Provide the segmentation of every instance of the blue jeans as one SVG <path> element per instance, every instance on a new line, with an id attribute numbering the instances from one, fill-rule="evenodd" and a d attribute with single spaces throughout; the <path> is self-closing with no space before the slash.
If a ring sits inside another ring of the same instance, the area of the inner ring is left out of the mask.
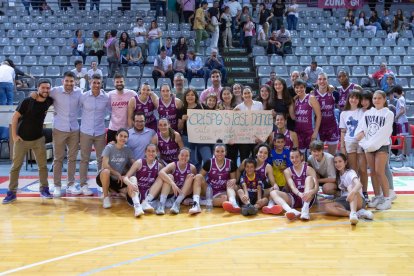
<path id="1" fill-rule="evenodd" d="M 160 44 L 160 40 L 158 39 L 152 39 L 148 41 L 149 50 L 148 51 L 148 55 L 151 56 L 155 56 L 159 53 L 158 52 Z"/>
<path id="2" fill-rule="evenodd" d="M 92 11 L 94 7 L 95 7 L 98 12 L 99 10 L 99 4 L 100 0 L 91 0 L 90 6 L 90 10 Z"/>
<path id="3" fill-rule="evenodd" d="M 287 16 L 288 30 L 296 30 L 297 26 L 298 18 L 294 15 L 289 15 Z"/>
<path id="4" fill-rule="evenodd" d="M 13 105 L 14 87 L 13 83 L 7 82 L 0 82 L 0 105 Z"/>

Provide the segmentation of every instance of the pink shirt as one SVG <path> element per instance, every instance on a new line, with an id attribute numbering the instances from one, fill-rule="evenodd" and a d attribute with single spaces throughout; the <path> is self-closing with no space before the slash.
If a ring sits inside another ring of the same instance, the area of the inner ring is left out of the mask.
<path id="1" fill-rule="evenodd" d="M 128 124 L 127 116 L 128 110 L 128 103 L 131 98 L 137 95 L 133 90 L 124 89 L 122 94 L 117 94 L 117 90 L 113 90 L 108 93 L 111 112 L 111 119 L 109 125 L 109 129 L 116 131 L 122 128 L 127 128 Z"/>
<path id="2" fill-rule="evenodd" d="M 214 94 L 218 97 L 217 98 L 218 103 L 221 102 L 220 95 L 222 89 L 221 85 L 216 89 L 212 86 L 206 89 L 201 93 L 200 98 L 200 103 L 205 103 L 205 102 L 207 98 L 210 94 Z"/>

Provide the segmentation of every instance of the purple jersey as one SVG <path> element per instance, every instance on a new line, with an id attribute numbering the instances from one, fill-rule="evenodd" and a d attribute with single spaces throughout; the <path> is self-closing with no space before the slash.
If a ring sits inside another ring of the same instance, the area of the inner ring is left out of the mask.
<path id="1" fill-rule="evenodd" d="M 284 148 L 289 149 L 287 150 L 291 150 L 293 147 L 293 141 L 290 135 L 290 132 L 287 128 L 284 133 L 282 133 L 285 137 L 285 144 Z M 280 132 L 281 131 L 277 130 L 276 129 L 275 134 L 280 133 Z"/>
<path id="2" fill-rule="evenodd" d="M 142 165 L 141 169 L 136 172 L 136 176 L 140 193 L 141 194 L 141 198 L 144 198 L 147 192 L 153 184 L 155 181 L 158 175 L 159 169 L 159 164 L 156 160 L 152 166 L 152 167 L 148 165 L 146 159 L 142 159 Z"/>
<path id="3" fill-rule="evenodd" d="M 291 172 L 293 182 L 294 182 L 296 187 L 299 191 L 299 192 L 303 193 L 305 188 L 305 182 L 307 175 L 307 164 L 305 163 L 303 163 L 302 170 L 299 175 L 295 171 L 293 166 L 289 167 L 289 168 Z"/>
<path id="4" fill-rule="evenodd" d="M 140 111 L 144 113 L 145 117 L 145 122 L 146 120 L 145 126 L 154 130 L 157 131 L 157 122 L 156 118 L 154 114 L 155 108 L 155 106 L 150 96 L 145 103 L 140 101 L 139 97 L 135 96 L 136 103 L 135 112 Z"/>
<path id="5" fill-rule="evenodd" d="M 321 94 L 316 88 L 314 94 L 320 105 L 321 111 L 321 119 L 320 130 L 331 129 L 337 129 L 338 127 L 334 112 L 335 108 L 335 100 L 334 96 L 330 93 Z"/>
<path id="6" fill-rule="evenodd" d="M 227 181 L 230 180 L 231 164 L 231 160 L 226 158 L 225 159 L 224 164 L 220 169 L 218 166 L 215 158 L 212 158 L 209 172 L 207 174 L 208 178 L 208 182 L 211 186 L 213 190 L 213 195 L 215 195 L 221 193 L 226 192 L 226 189 Z"/>
<path id="7" fill-rule="evenodd" d="M 159 118 L 167 118 L 173 130 L 178 131 L 178 124 L 177 109 L 175 103 L 175 98 L 176 97 L 172 96 L 168 105 L 165 105 L 161 98 L 159 98 L 159 105 L 158 110 Z"/>
<path id="8" fill-rule="evenodd" d="M 182 188 L 184 183 L 187 176 L 187 175 L 191 174 L 191 166 L 188 162 L 184 170 L 180 170 L 178 163 L 178 161 L 176 161 L 175 164 L 176 167 L 172 175 L 173 175 L 174 181 L 176 184 L 180 189 Z"/>
<path id="9" fill-rule="evenodd" d="M 256 166 L 255 171 L 255 173 L 258 178 L 262 181 L 266 181 L 267 180 L 266 171 L 266 167 L 267 163 L 265 161 L 258 169 Z"/>
<path id="10" fill-rule="evenodd" d="M 312 106 L 310 104 L 310 96 L 308 93 L 303 100 L 300 100 L 299 98 L 295 100 L 295 110 L 296 122 L 295 126 L 298 136 L 300 132 L 313 132 L 312 120 L 313 110 Z"/>
<path id="11" fill-rule="evenodd" d="M 347 98 L 350 92 L 351 91 L 353 90 L 355 85 L 354 83 L 350 83 L 350 84 L 345 90 L 342 86 L 338 88 L 339 98 L 338 105 L 341 111 L 342 110 L 343 110 L 346 104 Z"/>
<path id="12" fill-rule="evenodd" d="M 177 161 L 180 148 L 177 142 L 173 141 L 171 137 L 170 137 L 166 140 L 164 139 L 160 133 L 161 132 L 157 132 L 158 140 L 158 147 L 160 154 L 161 158 L 165 163 L 169 164 L 169 163 Z"/>

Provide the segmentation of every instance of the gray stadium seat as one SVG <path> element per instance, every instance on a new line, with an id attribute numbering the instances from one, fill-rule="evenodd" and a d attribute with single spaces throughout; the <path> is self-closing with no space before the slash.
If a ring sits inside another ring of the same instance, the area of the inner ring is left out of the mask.
<path id="1" fill-rule="evenodd" d="M 90 65 L 93 61 L 98 62 L 98 57 L 96 56 L 87 56 L 85 62 L 86 65 Z"/>
<path id="2" fill-rule="evenodd" d="M 324 55 L 320 55 L 322 56 L 317 56 L 316 55 L 315 60 L 318 64 L 319 65 L 328 65 L 328 61 L 326 56 Z"/>
<path id="3" fill-rule="evenodd" d="M 115 89 L 114 82 L 113 78 L 107 78 L 105 84 L 105 90 L 113 90 Z"/>
<path id="4" fill-rule="evenodd" d="M 334 66 L 330 65 L 327 65 L 323 67 L 324 74 L 325 72 L 328 76 L 329 77 L 336 76 Z"/>
<path id="5" fill-rule="evenodd" d="M 269 65 L 269 61 L 267 56 L 256 56 L 254 59 L 255 66 L 268 65 Z"/>
<path id="6" fill-rule="evenodd" d="M 367 66 L 368 65 L 372 65 L 372 60 L 371 56 L 360 56 L 359 59 L 359 65 L 363 65 Z"/>
<path id="7" fill-rule="evenodd" d="M 409 89 L 408 81 L 407 78 L 396 78 L 396 83 L 402 86 L 403 89 Z"/>
<path id="8" fill-rule="evenodd" d="M 356 45 L 357 44 L 354 38 L 350 37 L 352 38 L 345 38 L 343 45 L 339 45 L 339 46 L 343 46 L 352 47 Z"/>
<path id="9" fill-rule="evenodd" d="M 191 87 L 197 90 L 197 91 L 202 90 L 206 89 L 205 88 L 205 82 L 204 78 L 192 78 L 191 80 L 190 87 Z"/>
<path id="10" fill-rule="evenodd" d="M 296 55 L 307 55 L 307 48 L 303 46 L 298 46 L 297 48 L 296 46 L 294 50 Z"/>
<path id="11" fill-rule="evenodd" d="M 392 47 L 396 46 L 396 43 L 395 39 L 389 38 L 385 38 L 384 41 L 384 46 L 387 46 Z"/>
<path id="12" fill-rule="evenodd" d="M 410 41 L 406 38 L 399 38 L 397 44 L 397 45 L 402 47 L 406 47 L 410 46 Z"/>
<path id="13" fill-rule="evenodd" d="M 331 65 L 338 65 L 338 66 L 343 64 L 342 57 L 340 56 L 330 56 L 329 63 Z"/>
<path id="14" fill-rule="evenodd" d="M 23 64 L 25 65 L 29 65 L 29 66 L 33 65 L 37 65 L 37 57 L 35 56 L 25 56 L 23 60 Z"/>
<path id="15" fill-rule="evenodd" d="M 414 55 L 414 46 L 408 46 L 407 49 L 407 55 Z"/>
<path id="16" fill-rule="evenodd" d="M 370 42 L 369 39 L 364 37 L 365 38 L 359 38 L 357 41 L 357 45 L 361 47 L 366 47 L 370 46 Z"/>
<path id="17" fill-rule="evenodd" d="M 299 65 L 294 65 L 296 66 L 291 66 L 289 69 L 289 74 L 290 74 L 294 71 L 302 72 L 304 69 L 304 67 Z"/>
<path id="18" fill-rule="evenodd" d="M 19 46 L 17 49 L 16 54 L 19 55 L 25 56 L 26 55 L 30 55 L 30 47 L 28 46 Z"/>
<path id="19" fill-rule="evenodd" d="M 385 62 L 386 64 L 387 60 L 385 56 L 375 56 L 374 59 L 374 65 L 380 65 L 380 63 Z"/>
<path id="20" fill-rule="evenodd" d="M 61 47 L 61 49 L 60 54 L 63 55 L 67 56 L 71 56 L 73 52 L 73 48 L 72 50 L 71 46 L 65 46 Z"/>
<path id="21" fill-rule="evenodd" d="M 60 55 L 60 51 L 58 46 L 48 46 L 46 50 L 46 53 L 49 55 L 54 56 L 58 56 Z"/>
<path id="22" fill-rule="evenodd" d="M 376 38 L 372 38 L 371 41 L 371 46 L 378 47 L 383 46 L 383 42 L 381 38 L 375 37 Z"/>
<path id="23" fill-rule="evenodd" d="M 322 47 L 328 46 L 329 44 L 329 39 L 322 37 L 320 38 L 318 38 L 317 42 L 317 46 Z"/>
<path id="24" fill-rule="evenodd" d="M 68 65 L 70 65 L 74 66 L 75 61 L 79 60 L 82 61 L 82 57 L 80 56 L 72 56 L 69 58 L 69 62 Z"/>
<path id="25" fill-rule="evenodd" d="M 361 31 L 357 30 L 352 30 L 351 33 L 351 38 L 362 38 L 363 35 L 362 35 Z"/>
<path id="26" fill-rule="evenodd" d="M 409 65 L 413 66 L 414 64 L 414 56 L 404 56 L 403 60 L 403 64 L 405 65 Z"/>
<path id="27" fill-rule="evenodd" d="M 394 56 L 395 55 L 399 55 L 403 56 L 406 55 L 405 47 L 397 46 L 395 47 L 393 47 Z"/>
<path id="28" fill-rule="evenodd" d="M 375 56 L 379 55 L 378 54 L 378 52 L 377 47 L 373 46 L 368 46 L 370 47 L 366 47 L 366 52 L 365 50 L 366 55 Z"/>
<path id="29" fill-rule="evenodd" d="M 305 56 L 301 56 L 299 60 L 299 64 L 301 65 L 305 65 L 308 66 L 312 61 L 312 57 L 310 56 L 303 55 Z"/>
<path id="30" fill-rule="evenodd" d="M 375 34 L 376 38 L 387 38 L 387 32 L 384 30 L 377 30 L 376 35 Z"/>
<path id="31" fill-rule="evenodd" d="M 152 78 L 146 78 L 142 77 L 140 80 L 140 85 L 142 85 L 144 83 L 148 83 L 152 88 L 155 87 L 154 79 Z"/>
<path id="32" fill-rule="evenodd" d="M 340 38 L 334 37 L 336 38 L 332 38 L 331 41 L 330 45 L 336 47 L 344 46 L 343 45 L 343 40 Z"/>
<path id="33" fill-rule="evenodd" d="M 368 31 L 364 31 L 364 38 L 374 38 L 375 36 L 376 35 L 372 32 L 374 31 L 369 30 Z"/>
<path id="34" fill-rule="evenodd" d="M 414 78 L 411 78 L 410 83 L 410 87 L 413 88 L 414 88 Z M 412 91 L 413 96 L 414 96 L 414 92 Z"/>
<path id="35" fill-rule="evenodd" d="M 258 77 L 269 77 L 270 74 L 273 70 L 274 69 L 270 66 L 258 66 Z"/>
<path id="36" fill-rule="evenodd" d="M 345 56 L 344 59 L 344 65 L 352 65 L 350 66 L 358 64 L 358 62 L 356 56 L 350 55 L 352 56 Z"/>
<path id="37" fill-rule="evenodd" d="M 253 49 L 252 54 L 253 56 L 266 55 L 266 52 L 264 48 L 260 46 L 254 46 Z M 208 49 L 210 49 L 209 47 Z"/>
<path id="38" fill-rule="evenodd" d="M 411 66 L 408 66 L 404 65 L 399 67 L 399 71 L 398 75 L 401 76 L 412 76 L 413 74 Z"/>
<path id="39" fill-rule="evenodd" d="M 141 73 L 140 68 L 139 66 L 130 66 L 128 69 L 127 73 L 127 77 L 141 77 Z"/>
<path id="40" fill-rule="evenodd" d="M 45 54 L 45 47 L 43 46 L 34 46 L 32 49 L 32 54 L 38 56 L 46 55 Z"/>
<path id="41" fill-rule="evenodd" d="M 153 65 L 148 65 L 144 66 L 142 74 L 142 77 L 152 77 Z"/>
<path id="42" fill-rule="evenodd" d="M 382 55 L 391 55 L 393 54 L 391 48 L 392 47 L 384 46 L 382 47 L 380 47 L 380 49 L 379 54 Z"/>
<path id="43" fill-rule="evenodd" d="M 403 38 L 408 38 L 412 39 L 413 37 L 413 35 L 412 30 L 403 30 L 401 36 Z"/>
<path id="44" fill-rule="evenodd" d="M 312 46 L 311 48 L 310 46 L 309 53 L 309 54 L 313 56 L 317 55 L 321 55 L 322 54 L 321 49 L 319 46 Z"/>
<path id="45" fill-rule="evenodd" d="M 351 75 L 355 77 L 355 76 L 364 77 L 367 75 L 365 70 L 364 66 L 353 66 L 352 69 L 352 73 Z"/>
<path id="46" fill-rule="evenodd" d="M 3 55 L 15 55 L 16 51 L 14 46 L 4 46 L 3 51 Z"/>
<path id="47" fill-rule="evenodd" d="M 138 82 L 137 78 L 125 78 L 125 88 L 129 89 L 134 90 L 136 91 L 138 88 Z"/>
<path id="48" fill-rule="evenodd" d="M 282 57 L 278 55 L 271 55 L 270 58 L 270 65 L 273 66 L 278 65 L 282 65 L 284 64 L 283 57 Z"/>
<path id="49" fill-rule="evenodd" d="M 298 59 L 296 55 L 295 56 L 291 55 L 293 56 L 286 56 L 285 59 L 285 65 L 297 65 L 299 64 Z"/>
<path id="50" fill-rule="evenodd" d="M 68 60 L 66 56 L 56 56 L 54 59 L 54 63 L 52 64 L 56 65 L 65 66 L 68 64 Z"/>
<path id="51" fill-rule="evenodd" d="M 27 38 L 25 44 L 26 45 L 31 46 L 35 46 L 39 45 L 39 42 L 37 38 L 35 38 L 31 37 L 33 38 Z"/>
<path id="52" fill-rule="evenodd" d="M 276 66 L 275 65 L 274 70 L 278 76 L 288 76 L 288 74 L 286 66 Z M 268 74 L 267 76 L 269 76 Z"/>
<path id="53" fill-rule="evenodd" d="M 32 76 L 39 77 L 43 77 L 45 73 L 44 70 L 43 66 L 32 66 L 30 69 L 30 73 Z"/>
<path id="54" fill-rule="evenodd" d="M 20 65 L 22 64 L 22 60 L 21 56 L 20 56 L 12 55 L 14 56 L 9 56 L 9 58 L 13 61 L 15 65 Z M 27 72 L 27 69 L 26 70 Z"/>
<path id="55" fill-rule="evenodd" d="M 350 55 L 349 47 L 343 46 L 339 47 L 338 46 L 337 53 L 339 55 L 343 55 L 345 56 Z"/>
<path id="56" fill-rule="evenodd" d="M 43 37 L 45 38 L 41 38 L 39 42 L 39 45 L 42 46 L 48 46 L 52 45 L 52 40 L 51 38 Z"/>
<path id="57" fill-rule="evenodd" d="M 52 77 L 57 77 L 61 76 L 60 67 L 58 66 L 47 66 L 46 69 L 45 76 Z"/>
<path id="58" fill-rule="evenodd" d="M 305 38 L 303 44 L 304 46 L 309 47 L 313 46 L 314 44 L 314 38 Z"/>
<path id="59" fill-rule="evenodd" d="M 53 63 L 52 57 L 51 56 L 47 56 L 43 55 L 45 56 L 40 56 L 39 59 L 38 64 L 41 65 L 45 66 L 52 65 Z"/>
<path id="60" fill-rule="evenodd" d="M 401 60 L 400 56 L 389 56 L 388 60 L 388 64 L 391 65 L 401 65 Z"/>
<path id="61" fill-rule="evenodd" d="M 329 56 L 336 55 L 336 52 L 335 47 L 329 46 L 325 47 L 323 49 L 323 55 Z"/>
<path id="62" fill-rule="evenodd" d="M 67 42 L 65 38 L 61 37 L 56 37 L 53 41 L 53 45 L 56 46 L 66 46 L 67 44 Z"/>
<path id="63" fill-rule="evenodd" d="M 21 46 L 25 44 L 24 39 L 22 38 L 13 38 L 11 42 L 11 45 L 16 46 Z"/>

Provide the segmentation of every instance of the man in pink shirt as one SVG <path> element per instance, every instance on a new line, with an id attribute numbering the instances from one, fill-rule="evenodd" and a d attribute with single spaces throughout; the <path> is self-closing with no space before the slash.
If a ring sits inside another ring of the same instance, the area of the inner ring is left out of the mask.
<path id="1" fill-rule="evenodd" d="M 221 73 L 219 70 L 215 69 L 214 68 L 211 72 L 211 76 L 210 77 L 212 84 L 213 85 L 209 87 L 202 92 L 200 96 L 200 103 L 205 103 L 205 102 L 207 98 L 210 94 L 216 94 L 217 96 L 218 102 L 220 102 L 220 94 L 222 89 L 221 82 Z"/>

